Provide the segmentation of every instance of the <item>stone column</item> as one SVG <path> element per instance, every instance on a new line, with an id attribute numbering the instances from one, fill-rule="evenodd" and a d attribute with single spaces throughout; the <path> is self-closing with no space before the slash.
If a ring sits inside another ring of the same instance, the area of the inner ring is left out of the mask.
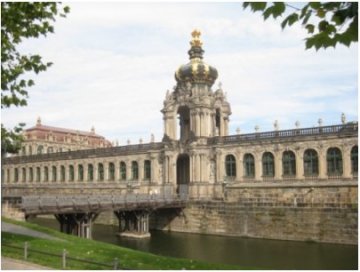
<path id="1" fill-rule="evenodd" d="M 216 154 L 216 182 L 222 182 L 224 179 L 223 173 L 224 171 L 223 156 L 221 152 L 222 151 L 217 151 Z"/>
<path id="2" fill-rule="evenodd" d="M 299 180 L 303 180 L 305 178 L 304 171 L 304 165 L 303 158 L 304 150 L 299 150 L 299 151 L 295 153 L 296 159 L 296 179 Z"/>
<path id="3" fill-rule="evenodd" d="M 200 126 L 200 116 L 198 112 L 195 117 L 196 121 L 196 128 L 195 135 L 197 136 L 201 136 L 200 133 L 200 129 L 201 131 Z"/>
<path id="4" fill-rule="evenodd" d="M 254 157 L 255 161 L 255 180 L 262 181 L 262 161 L 261 154 L 257 153 L 256 153 Z"/>
<path id="5" fill-rule="evenodd" d="M 75 182 L 79 181 L 78 172 L 78 164 L 74 162 L 73 166 L 74 168 L 74 182 Z"/>
<path id="6" fill-rule="evenodd" d="M 98 162 L 94 162 L 93 165 L 93 171 L 94 169 L 93 174 L 93 182 L 98 182 L 100 180 L 99 177 L 99 171 Z"/>
<path id="7" fill-rule="evenodd" d="M 132 180 L 132 171 L 131 167 L 132 161 L 130 160 L 128 160 L 124 163 L 126 163 L 126 180 Z"/>
<path id="8" fill-rule="evenodd" d="M 119 181 L 120 179 L 120 161 L 116 161 L 114 162 L 115 174 L 115 182 Z"/>
<path id="9" fill-rule="evenodd" d="M 343 178 L 350 179 L 352 178 L 351 159 L 351 147 L 347 146 L 344 146 L 341 151 L 342 151 L 342 155 L 343 171 Z"/>
<path id="10" fill-rule="evenodd" d="M 243 181 L 243 175 L 244 177 L 243 169 L 244 171 L 243 162 L 243 154 L 241 152 L 237 152 L 236 155 L 236 180 L 239 181 Z"/>
<path id="11" fill-rule="evenodd" d="M 110 176 L 109 173 L 109 162 L 105 162 L 103 163 L 104 167 L 104 180 L 105 182 L 109 181 Z"/>
<path id="12" fill-rule="evenodd" d="M 57 173 L 56 176 L 57 178 L 56 183 L 61 183 L 61 165 L 57 165 L 56 168 Z M 33 176 L 34 174 L 34 169 L 33 171 Z"/>
<path id="13" fill-rule="evenodd" d="M 276 151 L 274 155 L 275 171 L 274 179 L 279 180 L 283 179 L 282 178 L 283 173 L 282 161 L 282 151 L 278 150 L 280 151 Z"/>
<path id="14" fill-rule="evenodd" d="M 319 171 L 319 178 L 322 179 L 326 179 L 327 177 L 327 171 L 326 167 L 327 167 L 326 155 L 326 151 L 322 149 L 323 150 L 320 150 L 318 155 Z"/>
<path id="15" fill-rule="evenodd" d="M 139 172 L 138 179 L 140 183 L 142 183 L 144 179 L 144 162 L 143 160 L 139 160 L 138 163 L 138 168 Z"/>

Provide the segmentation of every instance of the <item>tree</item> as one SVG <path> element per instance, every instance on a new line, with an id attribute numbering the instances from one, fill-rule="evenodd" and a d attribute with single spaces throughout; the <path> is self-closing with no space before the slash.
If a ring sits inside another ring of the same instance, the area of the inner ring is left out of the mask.
<path id="1" fill-rule="evenodd" d="M 281 16 L 291 9 L 296 11 L 291 13 L 282 21 L 281 26 L 283 29 L 287 26 L 292 26 L 294 23 L 299 22 L 305 27 L 308 32 L 308 36 L 305 43 L 306 49 L 314 47 L 317 50 L 321 48 L 335 47 L 338 43 L 348 46 L 352 43 L 358 41 L 358 2 L 310 2 L 305 4 L 301 9 L 282 2 L 275 2 L 271 3 L 265 2 L 244 2 L 243 6 L 245 10 L 248 6 L 253 12 L 261 11 L 265 21 L 271 16 L 274 18 Z"/>
<path id="2" fill-rule="evenodd" d="M 1 5 L 1 108 L 8 108 L 12 106 L 27 106 L 28 88 L 34 85 L 33 79 L 25 79 L 24 75 L 29 72 L 33 72 L 38 73 L 46 70 L 52 63 L 43 61 L 40 55 L 29 55 L 21 54 L 16 47 L 25 39 L 30 38 L 37 38 L 42 35 L 45 36 L 49 33 L 54 33 L 54 28 L 52 24 L 55 21 L 57 16 L 65 17 L 69 10 L 69 6 L 61 7 L 61 4 L 53 2 L 2 2 Z M 1 151 L 3 155 L 5 152 L 14 153 L 19 149 L 22 138 L 20 134 L 24 124 L 20 124 L 12 130 L 6 130 L 2 124 L 1 126 L 2 147 Z"/>

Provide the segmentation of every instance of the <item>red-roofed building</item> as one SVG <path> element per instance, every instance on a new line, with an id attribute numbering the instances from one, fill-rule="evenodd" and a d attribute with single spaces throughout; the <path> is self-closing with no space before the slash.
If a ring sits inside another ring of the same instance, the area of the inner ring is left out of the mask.
<path id="1" fill-rule="evenodd" d="M 40 117 L 38 119 L 36 125 L 24 131 L 24 141 L 20 153 L 22 155 L 27 155 L 47 153 L 61 152 L 84 149 L 89 149 L 105 147 L 110 147 L 112 146 L 111 142 L 107 140 L 102 136 L 95 133 L 95 129 L 93 127 L 90 132 L 42 125 Z"/>

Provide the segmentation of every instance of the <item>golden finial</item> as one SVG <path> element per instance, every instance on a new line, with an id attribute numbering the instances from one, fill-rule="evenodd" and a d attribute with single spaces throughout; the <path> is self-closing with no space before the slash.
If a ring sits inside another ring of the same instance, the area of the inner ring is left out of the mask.
<path id="1" fill-rule="evenodd" d="M 190 46 L 194 46 L 201 47 L 202 45 L 202 43 L 200 39 L 201 32 L 197 29 L 194 29 L 192 33 L 191 34 L 193 38 L 190 43 L 192 45 Z"/>

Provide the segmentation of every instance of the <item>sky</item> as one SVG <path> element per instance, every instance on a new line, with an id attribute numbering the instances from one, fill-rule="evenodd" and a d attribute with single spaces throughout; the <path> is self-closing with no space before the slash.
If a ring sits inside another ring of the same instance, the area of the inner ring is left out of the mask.
<path id="1" fill-rule="evenodd" d="M 138 143 L 140 138 L 146 143 L 153 132 L 156 141 L 161 141 L 163 134 L 162 108 L 167 89 L 171 91 L 176 83 L 174 73 L 179 66 L 187 63 L 192 30 L 197 27 L 202 33 L 204 61 L 217 69 L 219 76 L 213 87 L 215 92 L 220 81 L 232 109 L 229 127 L 229 134 L 235 134 L 238 127 L 242 133 L 252 133 L 257 125 L 261 131 L 274 130 L 274 121 L 278 120 L 280 129 L 295 129 L 295 122 L 300 121 L 300 127 L 317 127 L 319 118 L 323 118 L 323 125 L 341 124 L 341 114 L 345 113 L 347 121 L 358 121 L 358 44 L 347 47 L 342 45 L 326 50 L 305 49 L 306 31 L 299 24 L 282 30 L 280 26 L 281 19 L 264 21 L 260 14 L 244 10 L 240 3 L 188 3 L 167 3 L 75 2 L 67 4 L 71 10 L 66 18 L 58 18 L 55 24 L 55 33 L 43 38 L 25 40 L 18 49 L 22 52 L 41 55 L 46 62 L 50 61 L 54 63 L 48 70 L 37 75 L 28 74 L 36 83 L 29 90 L 28 106 L 1 110 L 1 119 L 5 127 L 11 128 L 20 122 L 25 122 L 27 128 L 34 126 L 39 116 L 45 125 L 88 131 L 94 126 L 97 133 L 112 141 L 118 141 L 120 145 L 125 145 L 128 139 L 133 143 Z"/>

